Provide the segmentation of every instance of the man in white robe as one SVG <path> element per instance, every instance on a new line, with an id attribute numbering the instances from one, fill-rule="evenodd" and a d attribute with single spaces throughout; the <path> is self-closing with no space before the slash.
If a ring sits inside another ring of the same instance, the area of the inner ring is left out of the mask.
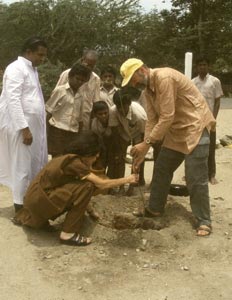
<path id="1" fill-rule="evenodd" d="M 32 37 L 26 41 L 22 49 L 22 56 L 19 56 L 17 60 L 6 67 L 3 78 L 3 89 L 0 98 L 0 183 L 4 184 L 12 190 L 14 205 L 16 211 L 23 207 L 23 199 L 27 188 L 31 181 L 47 162 L 47 150 L 46 127 L 44 101 L 36 67 L 43 62 L 47 54 L 47 48 L 46 43 L 37 37 Z"/>

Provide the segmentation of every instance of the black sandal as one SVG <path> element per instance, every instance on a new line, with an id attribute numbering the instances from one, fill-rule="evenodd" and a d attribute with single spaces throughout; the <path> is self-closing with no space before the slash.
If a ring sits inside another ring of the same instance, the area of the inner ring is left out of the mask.
<path id="1" fill-rule="evenodd" d="M 80 235 L 81 234 L 75 233 L 71 238 L 66 240 L 62 239 L 60 239 L 60 242 L 63 244 L 77 246 L 86 246 L 90 244 L 91 242 L 92 241 L 88 241 L 88 238 Z"/>

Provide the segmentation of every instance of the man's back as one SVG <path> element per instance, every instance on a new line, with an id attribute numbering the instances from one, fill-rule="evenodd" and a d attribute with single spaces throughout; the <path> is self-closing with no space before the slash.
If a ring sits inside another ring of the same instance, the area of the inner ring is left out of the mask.
<path id="1" fill-rule="evenodd" d="M 204 98 L 191 81 L 181 73 L 171 68 L 160 68 L 151 70 L 150 77 L 150 85 L 146 92 L 148 120 L 146 130 L 146 132 L 152 133 L 154 140 L 162 140 L 165 136 L 164 145 L 167 147 L 187 154 L 196 146 L 205 127 L 210 128 L 215 122 L 214 118 L 209 110 Z M 149 134 L 145 133 L 147 137 Z"/>
<path id="2" fill-rule="evenodd" d="M 122 138 L 126 141 L 131 141 L 131 139 L 135 139 L 140 138 L 142 134 L 144 134 L 146 119 L 147 121 L 147 115 L 145 111 L 141 105 L 137 103 L 132 101 L 131 105 L 130 106 L 129 111 L 126 117 L 119 113 L 116 106 L 115 105 L 111 107 L 112 115 L 112 123 L 114 127 L 118 124 L 119 128 L 120 126 L 120 131 L 119 131 Z"/>

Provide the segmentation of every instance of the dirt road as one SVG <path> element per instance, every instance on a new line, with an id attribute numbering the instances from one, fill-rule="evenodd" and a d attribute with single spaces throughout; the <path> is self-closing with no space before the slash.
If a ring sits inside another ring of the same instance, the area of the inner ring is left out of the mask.
<path id="1" fill-rule="evenodd" d="M 48 233 L 24 229 L 13 225 L 10 219 L 13 215 L 12 198 L 7 188 L 0 186 L 0 226 L 1 230 L 0 241 L 0 300 L 7 300 L 107 300 L 203 300 L 232 300 L 232 200 L 232 149 L 220 148 L 217 152 L 217 177 L 220 183 L 214 186 L 210 185 L 211 205 L 213 224 L 213 233 L 210 237 L 204 238 L 196 237 L 193 226 L 188 197 L 169 197 L 166 213 L 163 218 L 157 221 L 163 226 L 161 230 L 144 230 L 140 228 L 119 230 L 115 229 L 112 222 L 115 214 L 121 212 L 130 214 L 134 207 L 141 205 L 140 193 L 133 197 L 98 196 L 93 202 L 101 217 L 100 225 L 86 218 L 85 231 L 93 237 L 94 243 L 85 248 L 78 248 L 61 245 L 58 240 L 58 233 Z M 232 135 L 232 110 L 231 101 L 224 101 L 218 119 L 217 133 L 219 138 L 226 134 Z M 146 167 L 146 178 L 149 183 L 153 162 L 147 162 Z M 175 175 L 174 182 L 180 182 L 183 175 L 183 168 L 179 167 Z"/>

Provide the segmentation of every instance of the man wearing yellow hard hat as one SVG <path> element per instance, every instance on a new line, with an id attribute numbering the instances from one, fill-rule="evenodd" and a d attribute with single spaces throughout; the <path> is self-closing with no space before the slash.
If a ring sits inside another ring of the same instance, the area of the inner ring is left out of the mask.
<path id="1" fill-rule="evenodd" d="M 144 215 L 150 217 L 158 217 L 163 214 L 168 194 L 174 171 L 179 167 L 181 163 L 185 160 L 185 167 L 186 181 L 190 196 L 190 204 L 194 215 L 198 223 L 197 230 L 197 236 L 206 236 L 210 234 L 211 230 L 211 224 L 209 198 L 208 183 L 208 175 L 207 164 L 209 148 L 209 130 L 215 127 L 215 120 L 206 103 L 202 95 L 190 80 L 177 70 L 170 68 L 163 68 L 149 69 L 140 59 L 134 58 L 130 58 L 121 65 L 120 72 L 122 76 L 122 87 L 130 86 L 140 90 L 144 90 L 148 120 L 146 125 L 144 142 L 136 145 L 132 148 L 131 153 L 134 158 L 134 169 L 138 169 L 146 154 L 151 145 L 163 140 L 163 144 L 155 165 L 151 188 L 151 192 L 148 204 L 144 211 L 135 213 L 139 216 Z"/>

